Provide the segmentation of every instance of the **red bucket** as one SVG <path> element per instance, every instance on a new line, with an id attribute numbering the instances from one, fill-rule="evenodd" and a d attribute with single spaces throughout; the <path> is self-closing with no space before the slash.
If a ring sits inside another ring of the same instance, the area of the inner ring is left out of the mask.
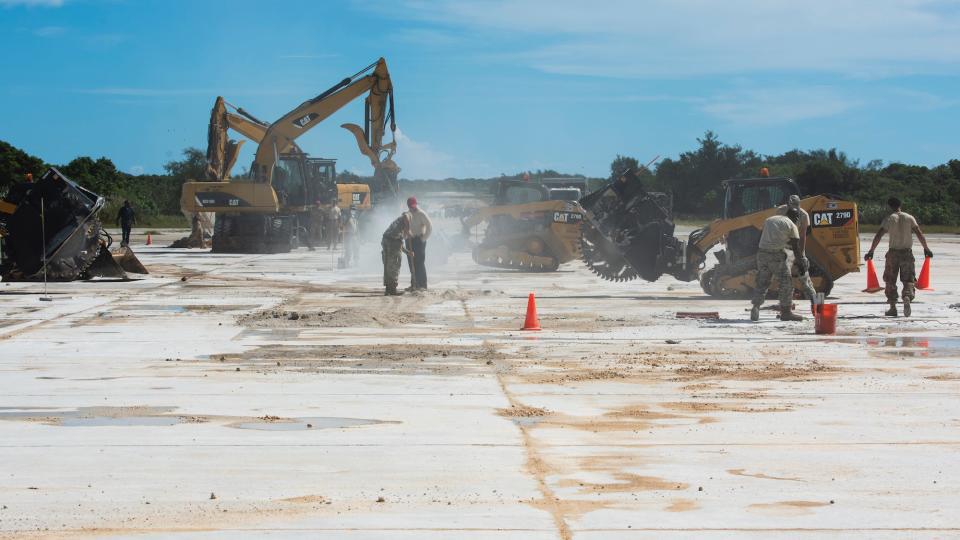
<path id="1" fill-rule="evenodd" d="M 817 304 L 815 310 L 815 330 L 816 334 L 826 334 L 830 335 L 835 334 L 836 329 L 837 309 L 837 304 Z"/>

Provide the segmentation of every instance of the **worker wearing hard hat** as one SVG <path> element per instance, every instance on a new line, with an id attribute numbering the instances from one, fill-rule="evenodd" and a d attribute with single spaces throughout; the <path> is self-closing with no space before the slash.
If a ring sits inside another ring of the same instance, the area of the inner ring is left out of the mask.
<path id="1" fill-rule="evenodd" d="M 408 213 L 410 220 L 410 238 L 407 246 L 412 253 L 412 290 L 427 290 L 427 275 L 425 265 L 425 256 L 426 242 L 432 232 L 432 223 L 426 213 L 419 208 L 416 197 L 407 198 Z"/>

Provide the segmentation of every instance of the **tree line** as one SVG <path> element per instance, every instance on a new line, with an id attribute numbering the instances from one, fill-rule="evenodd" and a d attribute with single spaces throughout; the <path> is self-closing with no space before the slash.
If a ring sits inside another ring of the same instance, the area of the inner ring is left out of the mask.
<path id="1" fill-rule="evenodd" d="M 718 215 L 722 204 L 720 184 L 724 179 L 756 177 L 761 167 L 767 167 L 773 176 L 789 176 L 796 180 L 803 195 L 830 194 L 858 202 L 864 223 L 878 223 L 886 215 L 885 200 L 894 195 L 904 201 L 905 208 L 923 224 L 960 226 L 960 158 L 935 167 L 874 161 L 862 165 L 837 149 L 804 151 L 793 150 L 777 155 L 762 155 L 751 150 L 721 142 L 715 133 L 708 131 L 697 142 L 697 148 L 663 160 L 648 168 L 629 156 L 617 156 L 612 160 L 609 178 L 588 178 L 588 186 L 593 189 L 618 176 L 628 167 L 636 169 L 647 189 L 672 193 L 676 214 L 709 219 Z M 182 158 L 164 164 L 165 175 L 132 175 L 118 170 L 110 159 L 82 156 L 57 167 L 67 176 L 108 199 L 108 212 L 128 198 L 143 217 L 180 215 L 179 199 L 182 184 L 187 180 L 203 178 L 206 165 L 204 152 L 194 147 L 182 151 Z M 451 178 L 443 180 L 401 179 L 401 191 L 415 193 L 449 191 L 488 195 L 494 190 L 497 182 L 504 179 L 538 181 L 544 178 L 583 177 L 548 169 L 504 174 L 490 178 Z M 0 195 L 30 172 L 37 178 L 46 170 L 48 163 L 0 140 Z M 362 177 L 343 170 L 341 180 L 362 181 Z"/>
<path id="2" fill-rule="evenodd" d="M 934 167 L 896 163 L 885 164 L 877 159 L 862 165 L 837 149 L 804 151 L 793 150 L 777 155 L 765 156 L 737 145 L 723 144 L 713 132 L 708 131 L 698 142 L 698 148 L 661 161 L 652 171 L 638 164 L 635 158 L 618 155 L 611 165 L 611 179 L 627 167 L 638 169 L 647 189 L 673 193 L 675 212 L 699 217 L 718 216 L 722 205 L 720 183 L 724 179 L 756 177 L 762 167 L 767 167 L 771 175 L 792 177 L 798 184 L 802 195 L 828 194 L 857 202 L 865 223 L 878 224 L 888 212 L 885 201 L 893 195 L 904 201 L 904 208 L 923 224 L 960 226 L 960 158 Z"/>

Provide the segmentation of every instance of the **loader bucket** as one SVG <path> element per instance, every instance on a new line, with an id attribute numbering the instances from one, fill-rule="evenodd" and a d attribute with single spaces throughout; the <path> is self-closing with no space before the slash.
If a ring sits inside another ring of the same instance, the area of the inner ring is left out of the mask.
<path id="1" fill-rule="evenodd" d="M 137 274 L 149 274 L 148 270 L 143 266 L 130 247 L 121 247 L 111 252 L 112 258 L 124 271 Z"/>
<path id="2" fill-rule="evenodd" d="M 127 280 L 132 279 L 128 273 L 137 274 L 145 274 L 149 273 L 129 247 L 122 247 L 113 251 L 103 247 L 94 261 L 86 271 L 84 277 L 89 278 L 99 277 L 108 278 L 117 278 Z"/>

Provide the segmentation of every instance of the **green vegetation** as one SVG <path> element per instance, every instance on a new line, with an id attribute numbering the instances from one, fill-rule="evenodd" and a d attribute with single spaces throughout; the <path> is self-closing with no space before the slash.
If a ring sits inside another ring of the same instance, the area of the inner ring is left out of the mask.
<path id="1" fill-rule="evenodd" d="M 167 162 L 165 175 L 132 175 L 119 171 L 110 159 L 103 157 L 95 160 L 86 156 L 77 157 L 65 165 L 46 164 L 42 159 L 30 155 L 0 140 L 0 194 L 5 193 L 13 184 L 24 180 L 26 174 L 31 173 L 36 179 L 50 166 L 55 166 L 64 174 L 84 187 L 104 197 L 108 201 L 100 217 L 106 224 L 111 224 L 124 200 L 130 200 L 137 212 L 138 226 L 167 227 L 189 227 L 189 223 L 181 213 L 179 202 L 182 183 L 190 179 L 203 178 L 206 165 L 205 155 L 200 150 L 189 148 L 183 151 L 184 160 Z"/>
<path id="2" fill-rule="evenodd" d="M 960 158 L 932 168 L 921 166 L 873 161 L 863 166 L 835 149 L 806 151 L 792 150 L 777 156 L 763 156 L 742 148 L 721 143 L 713 132 L 707 132 L 696 150 L 682 153 L 677 159 L 667 159 L 660 163 L 654 173 L 647 175 L 649 189 L 673 192 L 676 212 L 683 215 L 700 216 L 716 216 L 721 206 L 719 182 L 725 179 L 757 176 L 761 167 L 768 167 L 771 175 L 795 178 L 803 195 L 830 194 L 857 202 L 865 224 L 877 224 L 889 213 L 885 200 L 894 195 L 903 201 L 905 210 L 915 216 L 921 224 L 954 227 L 960 226 Z"/>
<path id="3" fill-rule="evenodd" d="M 887 213 L 885 199 L 894 195 L 903 200 L 905 209 L 929 230 L 953 231 L 960 226 L 960 158 L 935 167 L 875 161 L 862 165 L 836 149 L 807 151 L 793 150 L 774 156 L 765 156 L 739 146 L 722 143 L 714 133 L 708 131 L 698 142 L 698 148 L 664 160 L 651 170 L 630 156 L 615 156 L 609 178 L 587 178 L 589 188 L 594 189 L 630 168 L 637 170 L 647 189 L 673 193 L 675 212 L 681 221 L 705 222 L 719 214 L 720 182 L 726 179 L 756 176 L 761 167 L 768 167 L 772 176 L 791 176 L 797 181 L 803 194 L 830 194 L 858 202 L 864 225 L 877 224 Z M 205 177 L 206 162 L 204 153 L 195 147 L 183 150 L 183 159 L 167 162 L 164 175 L 132 175 L 118 171 L 110 159 L 103 157 L 96 159 L 84 156 L 58 167 L 65 175 L 108 199 L 103 219 L 110 221 L 124 199 L 129 199 L 137 210 L 141 226 L 189 226 L 178 210 L 182 182 Z M 450 178 L 443 180 L 401 179 L 401 191 L 414 194 L 445 191 L 489 195 L 500 179 L 539 181 L 545 178 L 584 178 L 547 169 L 489 178 Z M 0 195 L 27 173 L 39 176 L 48 166 L 44 161 L 0 140 Z M 360 181 L 361 177 L 344 170 L 340 177 Z"/>

